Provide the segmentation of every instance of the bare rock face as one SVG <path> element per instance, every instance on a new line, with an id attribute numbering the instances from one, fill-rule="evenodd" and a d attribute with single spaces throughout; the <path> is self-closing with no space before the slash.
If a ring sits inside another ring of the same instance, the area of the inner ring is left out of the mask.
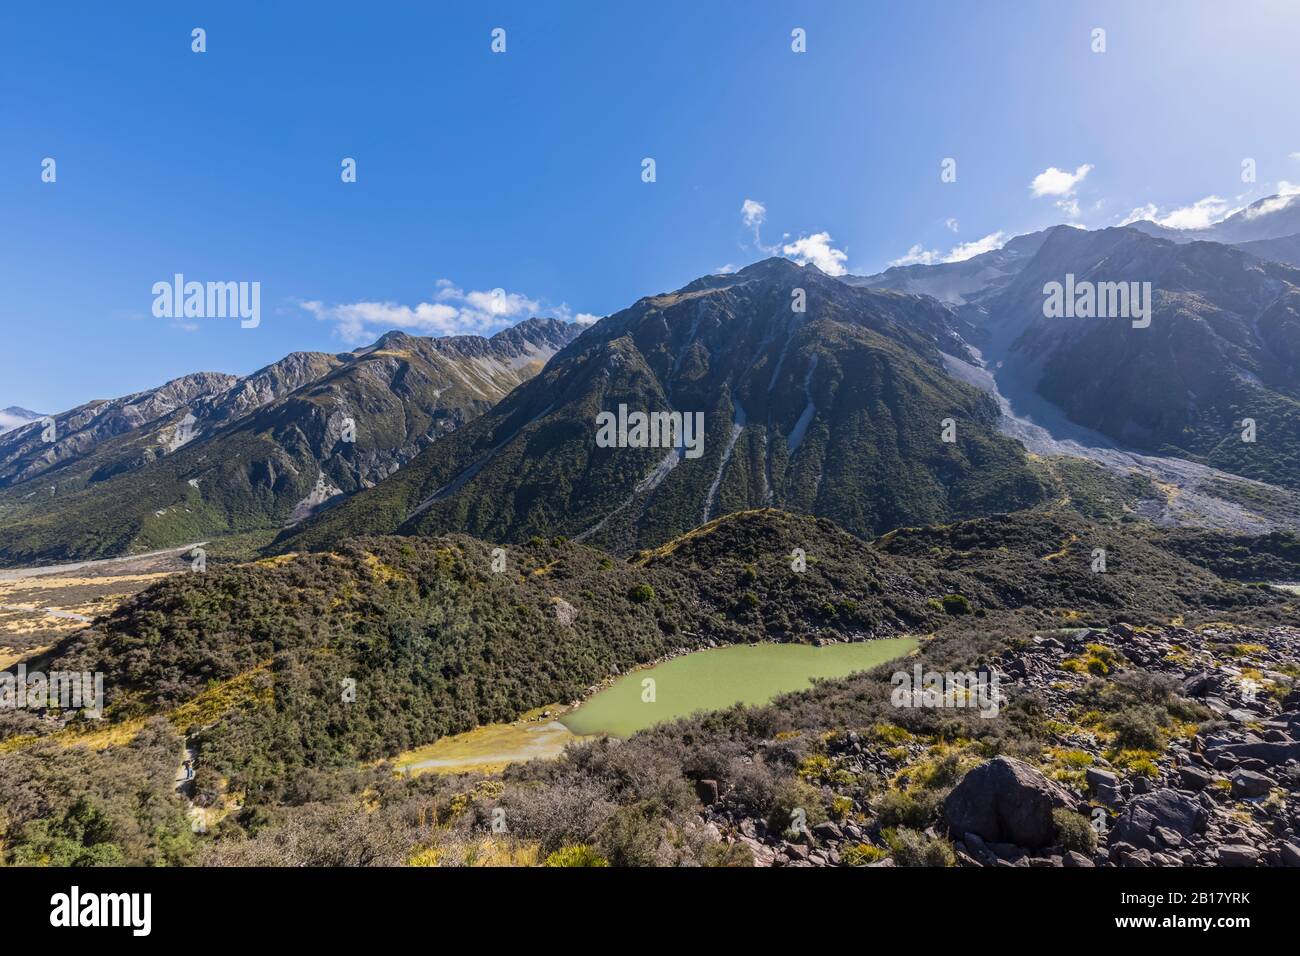
<path id="1" fill-rule="evenodd" d="M 1008 757 L 998 757 L 972 769 L 949 795 L 944 804 L 944 818 L 951 832 L 959 838 L 966 833 L 972 833 L 991 843 L 1008 843 L 1033 849 L 1049 845 L 1056 834 L 1051 812 L 1058 808 L 1073 808 L 1076 801 L 1063 788 L 1023 762 Z"/>

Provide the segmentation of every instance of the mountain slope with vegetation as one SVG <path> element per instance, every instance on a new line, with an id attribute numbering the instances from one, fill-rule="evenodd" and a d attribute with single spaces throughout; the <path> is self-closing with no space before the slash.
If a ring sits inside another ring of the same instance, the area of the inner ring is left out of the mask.
<path id="1" fill-rule="evenodd" d="M 172 384 L 158 391 L 56 417 L 61 440 L 43 451 L 39 423 L 2 437 L 12 457 L 12 483 L 0 493 L 0 562 L 16 564 L 108 556 L 193 542 L 225 534 L 259 530 L 272 532 L 309 514 L 326 503 L 381 481 L 425 448 L 476 418 L 540 368 L 577 333 L 577 327 L 554 320 L 531 319 L 488 339 L 472 336 L 431 339 L 390 332 L 370 347 L 335 357 L 301 352 L 244 379 L 200 376 L 210 394 Z"/>
<path id="2" fill-rule="evenodd" d="M 347 862 L 350 849 L 323 836 L 362 797 L 396 811 L 413 793 L 436 794 L 441 816 L 457 792 L 451 783 L 399 783 L 373 762 L 442 736 L 580 696 L 604 678 L 682 650 L 754 640 L 853 640 L 903 633 L 935 635 L 923 647 L 925 665 L 968 665 L 996 654 L 1007 636 L 1038 627 L 1104 627 L 1116 617 L 1157 627 L 1175 615 L 1268 621 L 1286 619 L 1293 596 L 1225 581 L 1161 546 L 1158 529 L 1031 513 L 900 531 L 874 542 L 861 541 L 824 520 L 763 509 L 720 518 L 626 562 L 567 540 L 537 540 L 502 550 L 466 536 L 364 538 L 329 553 L 289 556 L 168 578 L 28 664 L 46 669 L 101 670 L 109 696 L 104 722 L 22 712 L 0 715 L 0 793 L 10 858 L 184 862 L 215 851 L 217 862 L 314 860 Z M 612 770 L 623 763 L 607 743 L 583 744 L 554 765 L 521 767 L 505 775 L 513 832 L 544 840 L 596 838 L 582 824 L 535 816 L 566 792 L 625 825 L 693 826 L 689 779 L 721 780 L 745 814 L 774 812 L 787 798 L 808 799 L 795 772 L 817 749 L 808 742 L 884 717 L 888 685 L 864 676 L 821 686 L 772 708 L 738 709 L 639 734 L 625 753 L 640 768 L 629 779 Z M 134 798 L 175 767 L 183 735 L 200 756 L 197 800 L 227 807 L 227 821 L 208 839 L 177 828 L 179 801 L 153 801 L 147 819 L 132 807 Z M 1014 710 L 1006 721 L 967 728 L 980 737 L 1026 735 L 1029 710 Z M 382 863 L 396 832 L 371 832 L 383 814 L 363 826 L 362 858 Z M 653 768 L 672 793 L 652 811 L 634 781 Z M 52 772 L 85 777 L 80 785 L 38 797 L 34 779 Z M 1086 545 L 1102 537 L 1113 550 L 1111 571 L 1093 574 Z M 775 733 L 800 730 L 792 764 L 770 751 Z M 762 751 L 753 783 L 731 762 Z M 909 732 L 939 733 L 935 715 L 917 714 Z M 602 847 L 618 861 L 624 839 L 604 830 Z M 418 840 L 451 838 L 449 830 L 400 839 L 410 855 Z M 101 772 L 112 765 L 124 774 L 114 787 Z M 796 549 L 804 550 L 805 571 L 795 570 Z"/>
<path id="3" fill-rule="evenodd" d="M 989 513 L 1039 502 L 1046 492 L 1016 443 L 996 434 L 997 409 L 985 396 L 945 373 L 938 344 L 955 350 L 948 310 L 915 296 L 850 288 L 812 268 L 772 258 L 731 275 L 703 278 L 674 293 L 650 297 L 592 327 L 553 360 L 544 372 L 469 427 L 426 451 L 394 478 L 284 535 L 281 548 L 318 548 L 357 533 L 438 533 L 456 531 L 517 542 L 537 533 L 563 533 L 624 553 L 664 541 L 722 513 L 769 505 L 826 516 L 853 532 L 867 536 L 901 525 Z M 597 447 L 597 415 L 622 407 L 631 412 L 702 414 L 706 434 L 699 457 L 660 447 Z M 941 440 L 949 421 L 955 441 Z M 794 311 L 802 294 L 808 311 Z"/>

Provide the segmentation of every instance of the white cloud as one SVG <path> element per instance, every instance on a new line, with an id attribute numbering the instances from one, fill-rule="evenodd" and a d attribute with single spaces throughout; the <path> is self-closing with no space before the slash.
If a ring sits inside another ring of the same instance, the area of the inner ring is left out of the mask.
<path id="1" fill-rule="evenodd" d="M 588 313 L 579 313 L 572 319 L 575 323 L 581 326 L 589 326 L 598 321 L 603 317 Z"/>
<path id="2" fill-rule="evenodd" d="M 756 200 L 747 198 L 742 202 L 741 213 L 742 223 L 747 228 L 752 229 L 754 246 L 760 251 L 769 255 L 777 254 L 780 250 L 780 241 L 768 247 L 761 241 L 761 227 L 766 221 L 766 208 L 764 204 Z"/>
<path id="3" fill-rule="evenodd" d="M 980 239 L 956 245 L 946 255 L 938 250 L 927 250 L 920 244 L 913 245 L 905 255 L 888 263 L 889 267 L 902 266 L 918 264 L 929 265 L 964 261 L 980 254 L 1000 248 L 1007 241 L 1004 231 L 997 231 Z"/>
<path id="4" fill-rule="evenodd" d="M 1296 151 L 1298 152 L 1293 152 L 1289 154 L 1289 158 L 1293 160 L 1300 160 L 1300 151 Z"/>
<path id="5" fill-rule="evenodd" d="M 944 262 L 954 262 L 963 261 L 983 253 L 989 252 L 1002 247 L 1006 241 L 1006 237 L 1003 231 L 997 231 L 978 240 L 960 244 L 952 249 L 945 258 Z"/>
<path id="6" fill-rule="evenodd" d="M 1161 225 L 1173 229 L 1203 229 L 1222 218 L 1228 210 L 1230 205 L 1228 201 L 1216 196 L 1209 196 L 1196 201 L 1192 205 L 1176 209 L 1156 221 Z"/>
<path id="7" fill-rule="evenodd" d="M 1119 224 L 1120 226 L 1128 225 L 1134 222 L 1146 220 L 1154 221 L 1159 213 L 1158 207 L 1154 204 L 1149 203 L 1143 206 L 1134 208 L 1127 216 L 1123 218 Z"/>
<path id="8" fill-rule="evenodd" d="M 11 414 L 5 411 L 0 411 L 0 433 L 6 432 L 19 427 L 28 423 L 31 419 Z"/>
<path id="9" fill-rule="evenodd" d="M 1134 209 L 1121 221 L 1120 225 L 1126 225 L 1141 220 L 1148 220 L 1166 228 L 1181 230 L 1205 229 L 1236 211 L 1230 201 L 1220 197 L 1211 195 L 1196 201 L 1190 205 L 1173 209 L 1161 216 L 1158 206 L 1150 203 Z"/>
<path id="10" fill-rule="evenodd" d="M 464 291 L 448 280 L 442 279 L 437 282 L 433 300 L 410 306 L 389 301 L 364 301 L 347 304 L 326 305 L 318 301 L 301 302 L 300 306 L 320 320 L 334 323 L 338 335 L 349 344 L 360 344 L 371 340 L 384 332 L 395 329 L 426 335 L 490 334 L 538 312 L 541 304 L 527 296 L 498 289 L 487 291 Z"/>
<path id="11" fill-rule="evenodd" d="M 1246 212 L 1246 217 L 1252 219 L 1279 211 L 1288 207 L 1300 192 L 1300 185 L 1290 183 L 1283 180 L 1278 183 L 1276 196 L 1269 198 L 1256 207 L 1248 208 Z"/>
<path id="12" fill-rule="evenodd" d="M 956 218 L 949 217 L 949 218 L 945 220 L 945 227 L 955 233 L 959 232 L 959 224 Z"/>
<path id="13" fill-rule="evenodd" d="M 902 257 L 888 262 L 888 267 L 905 266 L 918 264 L 931 265 L 942 261 L 942 254 L 937 250 L 925 250 L 921 244 L 913 244 Z"/>
<path id="14" fill-rule="evenodd" d="M 1035 197 L 1050 196 L 1071 196 L 1095 166 L 1085 163 L 1077 168 L 1073 174 L 1055 167 L 1050 167 L 1033 178 L 1029 187 Z"/>
<path id="15" fill-rule="evenodd" d="M 732 274 L 738 271 L 739 267 L 731 262 L 715 268 L 713 275 L 727 275 Z"/>
<path id="16" fill-rule="evenodd" d="M 824 231 L 796 239 L 793 243 L 786 243 L 782 248 L 783 254 L 801 265 L 811 263 L 828 275 L 835 276 L 846 274 L 844 263 L 847 259 L 846 253 L 833 247 L 830 234 Z"/>

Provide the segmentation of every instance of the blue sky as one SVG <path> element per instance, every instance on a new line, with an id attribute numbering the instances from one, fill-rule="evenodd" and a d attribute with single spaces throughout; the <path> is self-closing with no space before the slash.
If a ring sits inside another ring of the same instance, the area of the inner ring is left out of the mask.
<path id="1" fill-rule="evenodd" d="M 0 402 L 49 411 L 149 387 L 193 370 L 247 373 L 294 350 L 342 351 L 400 324 L 415 332 L 491 331 L 531 313 L 601 317 L 645 296 L 776 251 L 859 273 L 905 258 L 941 258 L 1065 220 L 1092 227 L 1117 223 L 1141 206 L 1176 223 L 1214 215 L 1300 179 L 1300 138 L 1294 102 L 1300 83 L 1300 4 L 1288 2 L 898 2 L 398 3 L 288 5 L 245 3 L 5 5 L 0 17 Z M 181 272 L 190 280 L 261 282 L 261 325 L 246 330 L 235 320 L 154 318 L 152 286 Z M 1242 158 L 1256 159 L 1258 183 L 1241 183 Z M 357 160 L 357 183 L 340 182 L 343 157 Z M 191 52 L 192 28 L 207 30 L 207 53 Z M 506 29 L 506 53 L 490 52 L 493 28 Z M 941 183 L 941 161 L 957 160 L 957 181 Z M 807 53 L 791 51 L 792 29 L 806 30 Z M 43 158 L 56 159 L 57 181 L 41 182 Z M 1091 52 L 1094 27 L 1106 29 L 1106 53 Z M 642 182 L 642 158 L 655 158 L 656 182 Z"/>

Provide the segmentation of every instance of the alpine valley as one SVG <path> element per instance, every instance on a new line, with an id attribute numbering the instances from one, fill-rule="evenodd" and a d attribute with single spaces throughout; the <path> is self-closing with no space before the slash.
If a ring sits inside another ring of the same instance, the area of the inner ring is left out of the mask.
<path id="1" fill-rule="evenodd" d="M 32 672 L 102 673 L 107 701 L 102 721 L 62 708 L 0 709 L 0 851 L 10 864 L 481 865 L 1071 866 L 1300 865 L 1300 286 L 1298 203 L 1276 196 L 1193 235 L 1144 222 L 1093 231 L 1058 225 L 965 260 L 839 277 L 778 257 L 644 298 L 586 327 L 535 317 L 490 337 L 424 338 L 393 332 L 351 353 L 296 353 L 246 377 L 201 371 L 140 393 L 45 416 L 9 408 L 0 454 L 0 655 Z M 889 662 L 795 675 L 783 696 L 697 710 L 625 735 L 568 721 L 630 673 L 665 699 L 708 681 L 673 678 L 738 647 L 802 645 L 809 654 L 887 638 Z M 1052 283 L 1150 289 L 1148 321 L 1044 310 Z M 966 708 L 949 681 L 948 707 L 900 706 L 896 673 L 966 676 L 998 695 Z"/>

